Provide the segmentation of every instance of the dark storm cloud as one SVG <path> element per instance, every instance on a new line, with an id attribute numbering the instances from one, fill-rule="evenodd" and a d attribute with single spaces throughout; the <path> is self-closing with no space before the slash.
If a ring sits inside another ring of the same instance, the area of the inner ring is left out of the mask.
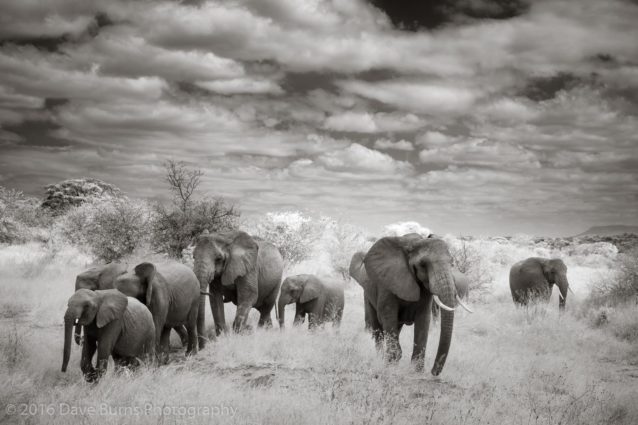
<path id="1" fill-rule="evenodd" d="M 0 75 L 0 181 L 38 194 L 43 184 L 66 178 L 88 175 L 112 182 L 132 195 L 152 198 L 162 191 L 161 162 L 169 157 L 205 168 L 205 188 L 239 202 L 248 214 L 290 206 L 338 214 L 345 211 L 358 221 L 372 226 L 412 218 L 440 231 L 535 232 L 569 226 L 568 233 L 594 223 L 629 222 L 638 206 L 637 140 L 638 134 L 638 7 L 627 1 L 549 0 L 536 2 L 465 0 L 426 2 L 385 2 L 305 0 L 165 1 L 152 2 L 51 0 L 47 2 L 1 1 L 0 7 Z"/>
<path id="2" fill-rule="evenodd" d="M 530 2 L 522 0 L 427 0 L 423 1 L 403 0 L 367 0 L 373 5 L 386 13 L 393 23 L 398 29 L 410 31 L 417 31 L 421 29 L 433 29 L 463 18 L 488 19 L 507 19 L 518 16 L 528 10 Z"/>

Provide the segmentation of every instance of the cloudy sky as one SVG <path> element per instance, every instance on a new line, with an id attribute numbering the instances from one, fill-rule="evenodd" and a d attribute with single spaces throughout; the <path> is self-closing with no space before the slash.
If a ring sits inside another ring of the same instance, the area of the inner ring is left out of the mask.
<path id="1" fill-rule="evenodd" d="M 44 185 L 64 179 L 88 176 L 111 182 L 132 196 L 156 199 L 167 195 L 161 176 L 164 159 L 181 160 L 205 170 L 205 190 L 238 202 L 245 215 L 290 208 L 328 214 L 377 230 L 386 223 L 414 219 L 438 232 L 485 234 L 575 234 L 594 224 L 637 224 L 638 190 L 638 0 L 438 0 L 416 7 L 394 0 L 247 0 L 239 1 L 3 0 L 0 4 L 0 184 L 40 196 Z"/>

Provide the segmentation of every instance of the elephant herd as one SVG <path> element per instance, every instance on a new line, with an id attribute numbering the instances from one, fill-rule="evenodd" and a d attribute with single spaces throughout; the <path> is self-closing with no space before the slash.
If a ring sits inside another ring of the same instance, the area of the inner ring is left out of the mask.
<path id="1" fill-rule="evenodd" d="M 248 314 L 253 307 L 260 313 L 258 326 L 272 327 L 271 313 L 275 306 L 280 328 L 284 329 L 286 304 L 296 303 L 294 325 L 303 324 L 307 315 L 309 329 L 329 322 L 339 327 L 344 309 L 344 290 L 342 285 L 324 280 L 310 274 L 288 276 L 282 283 L 283 260 L 279 250 L 271 243 L 243 232 L 209 233 L 205 231 L 195 241 L 193 269 L 177 262 L 161 264 L 141 263 L 129 271 L 125 264 L 113 263 L 89 269 L 77 276 L 74 294 L 69 298 L 64 319 L 65 327 L 62 372 L 67 370 L 73 340 L 82 347 L 81 369 L 87 381 L 96 381 L 106 370 L 110 356 L 117 366 L 134 366 L 143 360 L 165 364 L 168 360 L 170 332 L 175 329 L 190 356 L 206 345 L 205 298 L 209 298 L 214 324 L 214 337 L 229 332 L 225 322 L 224 303 L 231 302 L 237 306 L 233 327 L 233 332 L 240 332 L 247 327 Z M 456 269 L 446 243 L 440 238 L 409 234 L 404 236 L 380 238 L 367 252 L 357 252 L 352 257 L 349 273 L 363 288 L 365 328 L 372 333 L 378 351 L 385 345 L 386 360 L 397 362 L 402 354 L 398 337 L 403 325 L 414 325 L 414 344 L 412 360 L 417 370 L 422 370 L 431 318 L 440 310 L 441 334 L 432 372 L 435 376 L 441 373 L 450 349 L 456 305 L 470 310 L 462 301 L 468 294 L 469 280 Z M 530 258 L 511 266 L 510 285 L 514 302 L 523 305 L 534 299 L 549 300 L 553 284 L 558 284 L 561 296 L 560 309 L 564 308 L 568 288 L 565 263 L 558 259 Z M 97 369 L 92 365 L 97 351 Z"/>

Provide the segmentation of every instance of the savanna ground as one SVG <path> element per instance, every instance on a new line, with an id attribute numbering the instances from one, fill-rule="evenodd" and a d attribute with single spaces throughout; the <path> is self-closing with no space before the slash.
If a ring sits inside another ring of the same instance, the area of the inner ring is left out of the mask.
<path id="1" fill-rule="evenodd" d="M 550 424 L 638 424 L 638 306 L 583 308 L 593 283 L 603 280 L 615 263 L 601 252 L 577 252 L 567 258 L 569 277 L 576 294 L 569 297 L 567 312 L 559 317 L 555 290 L 550 307 L 514 308 L 507 290 L 507 264 L 491 264 L 494 281 L 487 292 L 470 296 L 475 313 L 457 312 L 451 352 L 441 376 L 435 378 L 429 373 L 438 341 L 437 323 L 431 329 L 424 373 L 414 373 L 410 363 L 412 327 L 405 327 L 400 339 L 405 353 L 398 365 L 386 366 L 363 327 L 362 290 L 353 282 L 346 282 L 346 304 L 342 326 L 338 332 L 329 327 L 311 334 L 306 328 L 258 329 L 247 334 L 224 336 L 193 357 L 185 359 L 181 350 L 174 349 L 170 365 L 115 373 L 111 362 L 107 375 L 97 384 L 84 383 L 79 367 L 80 349 L 74 345 L 68 373 L 60 373 L 63 337 L 62 316 L 76 276 L 93 259 L 69 245 L 51 252 L 38 243 L 0 247 L 0 346 L 3 352 L 0 367 L 0 422 L 66 424 L 206 423 L 259 424 L 317 423 Z M 499 249 L 508 249 L 507 263 L 524 254 L 537 254 L 537 249 L 512 253 L 512 246 L 498 247 L 491 243 L 491 253 L 485 253 L 485 242 L 477 242 L 485 255 L 497 255 Z M 297 265 L 288 274 L 317 266 L 310 260 Z M 227 305 L 227 321 L 235 315 L 232 305 Z M 92 408 L 96 410 L 83 415 L 74 409 Z M 258 316 L 253 312 L 250 318 L 255 325 Z M 213 323 L 207 306 L 208 325 Z"/>

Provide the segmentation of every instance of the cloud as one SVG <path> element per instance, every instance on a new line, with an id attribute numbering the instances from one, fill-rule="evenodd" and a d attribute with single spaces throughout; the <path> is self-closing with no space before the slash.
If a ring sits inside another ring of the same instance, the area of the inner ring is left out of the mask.
<path id="1" fill-rule="evenodd" d="M 324 128 L 337 131 L 368 133 L 374 133 L 379 131 L 379 130 L 372 115 L 368 113 L 349 112 L 345 112 L 338 115 L 334 115 L 327 118 L 324 124 Z"/>
<path id="2" fill-rule="evenodd" d="M 249 78 L 236 78 L 235 79 L 208 81 L 199 81 L 195 83 L 197 86 L 210 91 L 225 95 L 234 94 L 264 94 L 279 95 L 283 93 L 282 88 L 272 80 Z"/>
<path id="3" fill-rule="evenodd" d="M 411 112 L 417 111 L 423 113 L 439 115 L 460 115 L 467 112 L 473 105 L 480 94 L 477 90 L 454 86 L 444 82 L 418 81 L 405 80 L 401 81 L 395 80 L 370 83 L 361 81 L 350 80 L 338 82 L 338 85 L 347 92 L 371 99 Z"/>
<path id="4" fill-rule="evenodd" d="M 379 149 L 394 149 L 404 151 L 414 151 L 414 145 L 410 142 L 406 140 L 400 140 L 395 142 L 388 139 L 377 139 L 374 144 L 374 148 Z"/>
<path id="5" fill-rule="evenodd" d="M 323 154 L 316 159 L 317 163 L 322 165 L 329 170 L 354 172 L 359 171 L 383 174 L 408 173 L 412 171 L 412 167 L 409 163 L 395 160 L 389 155 L 366 147 L 356 143 L 353 143 L 348 147 L 339 151 L 328 152 Z"/>
<path id="6" fill-rule="evenodd" d="M 420 161 L 425 164 L 462 165 L 464 166 L 504 168 L 508 169 L 515 168 L 521 169 L 530 168 L 540 168 L 540 164 L 534 153 L 516 145 L 493 142 L 483 139 L 470 139 L 465 141 L 442 147 L 422 150 L 419 154 Z"/>

